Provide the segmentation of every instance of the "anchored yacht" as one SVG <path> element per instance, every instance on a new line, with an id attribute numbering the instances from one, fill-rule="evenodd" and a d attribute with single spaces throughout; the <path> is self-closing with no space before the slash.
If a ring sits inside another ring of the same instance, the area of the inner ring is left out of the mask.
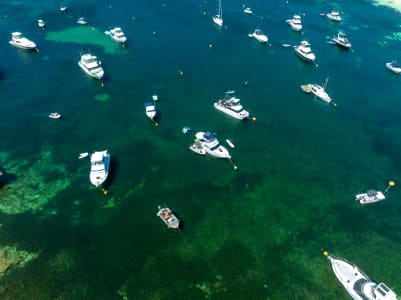
<path id="1" fill-rule="evenodd" d="M 309 42 L 305 40 L 302 40 L 299 46 L 294 46 L 294 49 L 297 55 L 302 59 L 309 62 L 314 62 L 316 57 L 314 53 L 312 52 L 311 47 Z"/>
<path id="2" fill-rule="evenodd" d="M 87 53 L 81 55 L 81 58 L 78 64 L 85 73 L 94 78 L 98 79 L 102 79 L 104 75 L 104 71 L 101 65 L 101 61 L 95 56 L 91 54 Z"/>
<path id="3" fill-rule="evenodd" d="M 300 31 L 302 30 L 302 26 L 301 17 L 300 15 L 294 15 L 293 18 L 286 21 L 294 31 Z"/>
<path id="4" fill-rule="evenodd" d="M 99 151 L 95 152 L 91 155 L 91 162 L 90 179 L 91 183 L 97 187 L 104 183 L 107 178 L 109 172 L 110 158 L 110 154 L 105 150 L 103 151 Z"/>
<path id="5" fill-rule="evenodd" d="M 36 44 L 32 41 L 23 36 L 24 35 L 20 32 L 14 32 L 10 35 L 12 35 L 11 39 L 9 42 L 11 45 L 21 49 L 36 49 Z"/>
<path id="6" fill-rule="evenodd" d="M 216 133 L 208 132 L 199 132 L 195 135 L 200 144 L 206 152 L 208 154 L 214 157 L 231 159 L 231 157 L 227 149 L 218 142 Z"/>
<path id="7" fill-rule="evenodd" d="M 327 18 L 329 18 L 329 19 L 337 22 L 341 22 L 342 20 L 342 19 L 338 11 L 337 10 L 333 10 L 330 12 L 326 14 Z"/>
<path id="8" fill-rule="evenodd" d="M 386 199 L 383 193 L 372 189 L 373 190 L 368 190 L 367 193 L 359 194 L 355 196 L 356 198 L 355 200 L 361 204 L 365 204 L 378 202 Z"/>
<path id="9" fill-rule="evenodd" d="M 374 282 L 357 267 L 353 264 L 343 259 L 335 257 L 326 251 L 323 253 L 328 259 L 331 264 L 332 269 L 335 275 L 348 293 L 354 300 L 397 300 L 397 296 L 386 284 L 382 283 L 378 284 Z"/>
<path id="10" fill-rule="evenodd" d="M 397 74 L 401 73 L 401 65 L 395 60 L 390 61 L 392 62 L 387 62 L 386 65 L 387 68 L 393 72 Z"/>
<path id="11" fill-rule="evenodd" d="M 346 34 L 340 31 L 340 33 L 339 31 L 336 37 L 335 35 L 332 39 L 333 42 L 337 45 L 345 49 L 347 49 L 351 48 L 352 44 L 351 44 L 346 36 Z"/>
<path id="12" fill-rule="evenodd" d="M 246 119 L 249 118 L 249 112 L 244 109 L 240 103 L 240 99 L 234 96 L 235 91 L 227 91 L 224 99 L 219 100 L 219 101 L 214 103 L 214 107 L 219 110 L 227 114 L 228 115 L 240 120 Z"/>
<path id="13" fill-rule="evenodd" d="M 255 29 L 253 33 L 248 34 L 248 35 L 250 38 L 254 38 L 258 41 L 262 43 L 267 43 L 268 39 L 268 37 L 259 29 Z"/>
<path id="14" fill-rule="evenodd" d="M 127 40 L 127 38 L 124 33 L 120 27 L 115 27 L 109 31 L 105 31 L 105 34 L 110 36 L 113 40 L 119 43 L 124 44 Z"/>

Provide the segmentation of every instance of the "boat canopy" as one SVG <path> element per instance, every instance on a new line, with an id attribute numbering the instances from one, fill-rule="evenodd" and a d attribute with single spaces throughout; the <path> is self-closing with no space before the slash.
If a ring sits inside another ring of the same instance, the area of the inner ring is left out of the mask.
<path id="1" fill-rule="evenodd" d="M 206 132 L 204 135 L 204 138 L 209 141 L 211 141 L 215 139 L 216 139 L 217 134 L 215 133 L 210 132 Z"/>

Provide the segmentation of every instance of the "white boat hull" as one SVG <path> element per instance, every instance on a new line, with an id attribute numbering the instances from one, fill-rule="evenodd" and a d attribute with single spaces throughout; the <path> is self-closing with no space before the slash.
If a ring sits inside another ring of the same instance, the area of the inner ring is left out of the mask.
<path id="1" fill-rule="evenodd" d="M 223 20 L 219 15 L 215 15 L 214 17 L 213 15 L 213 22 L 217 25 L 221 27 L 223 26 Z"/>
<path id="2" fill-rule="evenodd" d="M 216 102 L 215 104 L 214 102 L 214 107 L 218 110 L 234 118 L 239 120 L 243 120 L 249 118 L 249 112 L 245 110 L 244 110 L 239 113 L 233 111 Z"/>
<path id="3" fill-rule="evenodd" d="M 305 54 L 300 51 L 296 46 L 295 48 L 294 47 L 295 51 L 295 52 L 298 56 L 299 57 L 303 60 L 309 62 L 314 62 L 316 58 L 314 54 L 313 53 L 309 54 Z"/>
<path id="4" fill-rule="evenodd" d="M 83 71 L 88 75 L 93 78 L 100 80 L 103 78 L 104 74 L 104 70 L 100 67 L 96 72 L 92 72 L 92 71 L 87 69 L 81 61 L 79 61 L 78 64 Z"/>
<path id="5" fill-rule="evenodd" d="M 387 70 L 388 69 L 393 72 L 397 74 L 401 73 L 401 67 L 394 67 L 391 62 L 390 62 L 386 63 Z"/>
<path id="6" fill-rule="evenodd" d="M 91 162 L 90 181 L 93 185 L 97 187 L 101 185 L 105 182 L 107 178 L 109 173 L 110 159 L 110 154 L 107 153 L 107 149 L 103 151 L 95 152 L 91 155 Z"/>

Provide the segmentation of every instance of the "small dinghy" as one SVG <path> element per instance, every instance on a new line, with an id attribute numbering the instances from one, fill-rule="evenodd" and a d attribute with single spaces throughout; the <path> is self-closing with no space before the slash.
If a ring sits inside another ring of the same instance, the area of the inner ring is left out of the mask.
<path id="1" fill-rule="evenodd" d="M 82 17 L 81 17 L 77 20 L 77 24 L 83 25 L 87 25 L 89 23 Z"/>
<path id="2" fill-rule="evenodd" d="M 391 62 L 386 63 L 386 65 L 387 69 L 388 69 L 393 72 L 397 74 L 401 73 L 401 66 L 396 60 L 392 60 Z"/>
<path id="3" fill-rule="evenodd" d="M 179 220 L 173 213 L 169 208 L 165 207 L 158 206 L 158 211 L 156 215 L 159 216 L 162 221 L 166 224 L 168 228 L 178 229 L 180 221 Z"/>
<path id="4" fill-rule="evenodd" d="M 158 101 L 158 96 L 157 95 L 153 95 L 152 98 L 153 101 Z"/>
<path id="5" fill-rule="evenodd" d="M 56 119 L 60 119 L 61 117 L 61 115 L 60 114 L 56 112 L 53 112 L 49 114 L 49 118 Z"/>
<path id="6" fill-rule="evenodd" d="M 232 148 L 235 148 L 235 146 L 230 139 L 226 139 L 226 143 Z"/>
<path id="7" fill-rule="evenodd" d="M 81 159 L 85 158 L 89 156 L 89 153 L 87 152 L 83 153 L 80 153 L 79 158 L 80 159 Z"/>
<path id="8" fill-rule="evenodd" d="M 187 134 L 191 132 L 192 130 L 190 127 L 186 126 L 184 128 L 183 126 L 182 132 L 185 134 Z"/>
<path id="9" fill-rule="evenodd" d="M 38 22 L 38 26 L 43 29 L 45 29 L 46 25 L 46 23 L 41 19 L 39 19 Z"/>

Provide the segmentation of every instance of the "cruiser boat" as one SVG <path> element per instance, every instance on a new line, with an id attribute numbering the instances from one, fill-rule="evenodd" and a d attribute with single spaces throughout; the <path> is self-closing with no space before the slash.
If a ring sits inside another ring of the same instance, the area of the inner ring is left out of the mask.
<path id="1" fill-rule="evenodd" d="M 356 195 L 356 199 L 355 200 L 361 204 L 365 204 L 378 202 L 386 199 L 383 193 L 379 191 L 373 190 L 368 190 L 367 193 L 361 194 Z"/>
<path id="2" fill-rule="evenodd" d="M 294 46 L 294 49 L 297 55 L 302 59 L 309 62 L 314 62 L 315 58 L 316 58 L 314 53 L 312 52 L 309 41 L 303 40 L 300 45 L 296 46 Z"/>
<path id="3" fill-rule="evenodd" d="M 88 24 L 88 22 L 83 18 L 85 17 L 81 17 L 77 20 L 77 24 L 84 25 Z"/>
<path id="4" fill-rule="evenodd" d="M 240 99 L 234 96 L 235 91 L 227 91 L 224 99 L 219 100 L 219 101 L 214 103 L 214 107 L 219 110 L 227 114 L 228 115 L 240 120 L 246 119 L 249 118 L 249 112 L 244 109 L 240 103 Z"/>
<path id="5" fill-rule="evenodd" d="M 87 53 L 81 55 L 81 58 L 78 64 L 85 72 L 87 74 L 92 77 L 100 80 L 102 79 L 104 75 L 104 71 L 101 65 L 101 61 L 95 56 L 91 54 Z"/>
<path id="6" fill-rule="evenodd" d="M 399 63 L 395 60 L 390 61 L 392 62 L 387 62 L 386 65 L 387 68 L 393 72 L 397 74 L 401 73 L 401 67 Z"/>
<path id="7" fill-rule="evenodd" d="M 110 155 L 106 150 L 102 151 L 100 151 L 94 152 L 91 156 L 90 160 L 91 162 L 90 179 L 91 183 L 97 187 L 104 183 L 107 178 L 109 171 L 110 159 Z"/>
<path id="8" fill-rule="evenodd" d="M 254 29 L 256 30 L 252 33 L 247 35 L 251 38 L 255 38 L 258 41 L 262 43 L 267 43 L 268 39 L 268 37 L 259 29 Z"/>
<path id="9" fill-rule="evenodd" d="M 169 208 L 165 207 L 158 206 L 158 211 L 156 215 L 160 217 L 161 220 L 166 224 L 168 228 L 178 229 L 180 224 L 180 222 L 179 220 Z"/>
<path id="10" fill-rule="evenodd" d="M 151 102 L 147 102 L 146 104 L 145 102 L 145 112 L 147 117 L 153 121 L 155 117 L 157 112 L 155 106 L 155 104 Z"/>
<path id="11" fill-rule="evenodd" d="M 243 10 L 245 14 L 252 14 L 253 12 L 251 8 L 247 7 L 245 8 L 243 9 L 245 10 Z"/>
<path id="12" fill-rule="evenodd" d="M 377 284 L 373 281 L 353 264 L 343 259 L 335 257 L 327 252 L 325 250 L 324 254 L 328 259 L 331 264 L 332 269 L 335 275 L 348 293 L 354 300 L 397 300 L 397 296 L 386 284 L 382 283 Z"/>
<path id="13" fill-rule="evenodd" d="M 194 152 L 201 155 L 206 155 L 206 151 L 203 147 L 201 142 L 197 140 L 192 144 L 190 145 L 189 149 Z"/>
<path id="14" fill-rule="evenodd" d="M 219 5 L 218 14 L 214 15 L 213 18 L 213 22 L 220 27 L 224 26 L 223 25 L 222 11 L 221 0 L 219 0 Z"/>
<path id="15" fill-rule="evenodd" d="M 302 30 L 302 26 L 301 17 L 300 15 L 294 15 L 293 18 L 286 21 L 294 31 L 300 31 Z"/>
<path id="16" fill-rule="evenodd" d="M 105 34 L 110 36 L 113 40 L 119 43 L 124 44 L 127 40 L 127 38 L 124 33 L 120 27 L 115 27 L 109 31 L 105 31 Z"/>
<path id="17" fill-rule="evenodd" d="M 209 132 L 200 132 L 196 133 L 197 142 L 199 141 L 202 146 L 208 155 L 218 158 L 224 158 L 231 159 L 231 157 L 227 149 L 221 145 L 220 144 L 216 137 L 217 136 L 215 133 Z"/>
<path id="18" fill-rule="evenodd" d="M 61 115 L 60 114 L 56 112 L 53 112 L 49 114 L 49 118 L 56 119 L 60 119 L 61 117 Z"/>
<path id="19" fill-rule="evenodd" d="M 351 44 L 345 34 L 346 33 L 340 32 L 339 31 L 336 37 L 335 35 L 332 39 L 333 42 L 337 45 L 345 49 L 347 49 L 351 48 Z"/>
<path id="20" fill-rule="evenodd" d="M 342 20 L 342 19 L 338 11 L 337 10 L 333 10 L 330 12 L 326 14 L 327 18 L 329 18 L 329 19 L 334 21 L 341 22 Z"/>
<path id="21" fill-rule="evenodd" d="M 43 29 L 45 29 L 46 25 L 46 23 L 41 19 L 39 19 L 38 22 L 38 26 Z"/>
<path id="22" fill-rule="evenodd" d="M 18 48 L 25 49 L 36 49 L 36 44 L 25 37 L 24 37 L 22 33 L 18 32 L 14 32 L 13 31 L 11 40 L 8 42 L 12 45 Z"/>

